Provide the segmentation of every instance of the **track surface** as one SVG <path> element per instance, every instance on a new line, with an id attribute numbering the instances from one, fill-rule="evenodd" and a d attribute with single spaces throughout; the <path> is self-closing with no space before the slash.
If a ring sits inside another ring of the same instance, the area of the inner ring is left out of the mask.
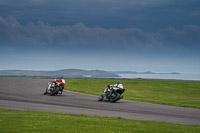
<path id="1" fill-rule="evenodd" d="M 98 102 L 98 96 L 95 96 L 68 91 L 64 91 L 63 95 L 57 96 L 47 96 L 42 94 L 47 86 L 47 83 L 51 80 L 43 79 L 6 79 L 0 78 L 0 108 L 23 109 L 34 110 L 38 110 L 58 112 L 63 112 L 79 114 L 85 114 L 102 116 L 117 117 L 121 117 L 130 119 L 141 120 L 162 121 L 174 123 L 200 125 L 200 109 L 196 109 L 179 107 L 168 106 L 164 105 L 152 104 L 137 102 L 133 102 L 125 100 L 121 100 L 115 103 L 111 103 L 106 101 Z"/>

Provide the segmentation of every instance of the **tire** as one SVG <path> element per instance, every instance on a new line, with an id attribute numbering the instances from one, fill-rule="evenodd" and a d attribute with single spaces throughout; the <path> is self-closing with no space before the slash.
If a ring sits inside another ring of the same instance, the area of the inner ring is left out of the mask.
<path id="1" fill-rule="evenodd" d="M 98 101 L 103 101 L 103 95 L 101 95 L 98 99 Z"/>
<path id="2" fill-rule="evenodd" d="M 47 93 L 48 87 L 44 93 L 44 95 L 47 95 Z"/>
<path id="3" fill-rule="evenodd" d="M 53 96 L 57 94 L 59 93 L 57 92 L 61 89 L 59 87 L 55 87 L 57 88 L 50 94 Z"/>
<path id="4" fill-rule="evenodd" d="M 116 93 L 115 97 L 111 98 L 110 97 L 110 102 L 115 102 L 119 100 L 120 100 L 121 96 L 119 93 Z"/>

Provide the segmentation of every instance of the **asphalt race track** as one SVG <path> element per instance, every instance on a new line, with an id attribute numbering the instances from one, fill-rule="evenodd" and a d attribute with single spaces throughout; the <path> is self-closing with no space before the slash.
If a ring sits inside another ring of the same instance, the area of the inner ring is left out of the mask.
<path id="1" fill-rule="evenodd" d="M 163 105 L 152 104 L 137 102 L 133 102 L 125 100 L 121 100 L 115 103 L 111 103 L 106 101 L 98 102 L 98 96 L 95 96 L 68 91 L 64 91 L 63 95 L 57 96 L 47 96 L 42 94 L 47 86 L 47 83 L 51 80 L 47 79 L 12 79 L 0 78 L 0 108 L 20 109 L 31 110 L 37 110 L 57 112 L 64 112 L 78 114 L 85 114 L 101 116 L 116 117 L 121 117 L 129 119 L 141 120 L 162 121 L 174 123 L 200 125 L 200 109 L 196 109 L 180 107 L 176 107 Z M 102 90 L 103 93 L 103 87 Z"/>

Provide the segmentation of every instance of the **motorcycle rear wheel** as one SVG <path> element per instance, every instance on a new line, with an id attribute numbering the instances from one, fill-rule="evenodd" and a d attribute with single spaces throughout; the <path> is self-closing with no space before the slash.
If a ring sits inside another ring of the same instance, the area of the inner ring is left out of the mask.
<path id="1" fill-rule="evenodd" d="M 50 94 L 53 96 L 58 94 L 58 91 L 61 89 L 58 87 L 54 88 L 56 89 Z"/>
<path id="2" fill-rule="evenodd" d="M 115 102 L 119 100 L 120 100 L 121 96 L 119 93 L 116 93 L 114 97 L 110 97 L 109 101 L 111 102 Z"/>

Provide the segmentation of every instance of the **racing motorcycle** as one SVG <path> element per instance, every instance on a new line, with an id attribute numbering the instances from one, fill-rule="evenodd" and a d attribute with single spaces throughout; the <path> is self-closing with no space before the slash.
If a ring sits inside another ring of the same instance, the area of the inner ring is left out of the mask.
<path id="1" fill-rule="evenodd" d="M 48 83 L 48 86 L 45 92 L 44 91 L 44 95 L 51 95 L 52 96 L 60 94 L 61 95 L 64 88 L 63 86 L 59 86 L 60 83 L 55 81 L 52 81 Z"/>
<path id="2" fill-rule="evenodd" d="M 98 101 L 103 101 L 104 99 L 104 98 L 111 102 L 115 102 L 123 98 L 122 94 L 124 93 L 125 89 L 123 88 L 114 88 L 114 86 L 112 85 L 108 85 L 108 89 L 107 87 L 104 91 L 104 95 L 103 93 L 98 99 Z"/>

